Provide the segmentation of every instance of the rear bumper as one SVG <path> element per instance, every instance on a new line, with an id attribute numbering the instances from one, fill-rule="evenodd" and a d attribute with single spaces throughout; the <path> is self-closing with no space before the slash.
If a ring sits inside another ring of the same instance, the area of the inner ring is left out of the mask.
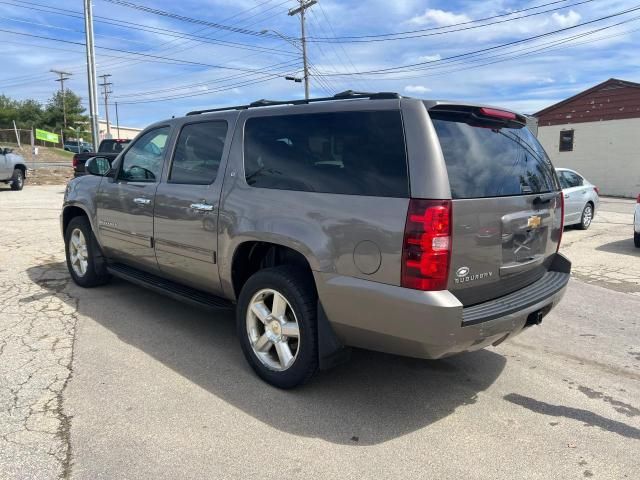
<path id="1" fill-rule="evenodd" d="M 346 345 L 419 358 L 439 358 L 458 353 L 480 349 L 492 344 L 497 344 L 519 333 L 528 326 L 539 322 L 563 298 L 570 275 L 571 264 L 564 256 L 557 254 L 552 269 L 544 277 L 528 287 L 492 301 L 466 308 L 448 291 L 424 292 L 347 277 L 316 273 L 319 296 L 328 318 L 338 338 Z"/>

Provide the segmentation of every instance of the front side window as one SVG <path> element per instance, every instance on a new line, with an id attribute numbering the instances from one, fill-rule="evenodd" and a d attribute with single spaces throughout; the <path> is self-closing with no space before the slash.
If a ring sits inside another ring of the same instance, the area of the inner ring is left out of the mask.
<path id="1" fill-rule="evenodd" d="M 185 184 L 206 185 L 213 183 L 217 175 L 221 161 L 228 127 L 226 121 L 214 121 L 191 124 L 183 127 L 178 138 L 168 182 Z"/>
<path id="2" fill-rule="evenodd" d="M 368 112 L 340 112 L 275 116 L 251 118 L 246 122 L 244 152 L 246 181 L 251 186 L 259 188 L 387 197 L 409 197 L 409 190 L 405 144 L 400 111 L 372 111 Z"/>
<path id="3" fill-rule="evenodd" d="M 159 181 L 162 170 L 165 149 L 170 130 L 169 125 L 151 130 L 140 137 L 131 147 L 124 156 L 121 170 L 119 178 L 123 180 L 132 181 L 152 182 Z"/>

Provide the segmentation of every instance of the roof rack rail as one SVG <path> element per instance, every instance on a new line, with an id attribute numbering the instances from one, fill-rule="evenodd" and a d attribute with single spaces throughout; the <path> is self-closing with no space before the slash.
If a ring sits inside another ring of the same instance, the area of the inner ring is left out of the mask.
<path id="1" fill-rule="evenodd" d="M 336 94 L 330 97 L 324 97 L 308 99 L 294 100 L 286 100 L 282 101 L 262 99 L 251 103 L 247 105 L 224 107 L 220 108 L 200 110 L 188 112 L 187 116 L 223 111 L 240 110 L 245 110 L 251 108 L 284 105 L 299 105 L 319 102 L 352 99 L 398 99 L 402 97 L 396 92 L 360 92 L 351 90 L 347 90 Z"/>

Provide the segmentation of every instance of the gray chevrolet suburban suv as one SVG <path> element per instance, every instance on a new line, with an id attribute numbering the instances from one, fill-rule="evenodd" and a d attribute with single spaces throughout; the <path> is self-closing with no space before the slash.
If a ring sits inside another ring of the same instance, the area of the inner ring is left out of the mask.
<path id="1" fill-rule="evenodd" d="M 235 308 L 239 341 L 249 364 L 263 380 L 284 389 L 306 382 L 318 368 L 325 369 L 346 359 L 351 346 L 415 357 L 435 359 L 498 344 L 540 321 L 562 298 L 570 275 L 570 262 L 558 252 L 563 229 L 563 198 L 556 173 L 543 149 L 525 125 L 525 118 L 512 112 L 489 107 L 400 97 L 396 94 L 346 92 L 335 97 L 289 102 L 260 101 L 249 105 L 196 112 L 149 126 L 111 164 L 98 156 L 87 161 L 89 175 L 72 180 L 67 187 L 61 217 L 69 272 L 77 284 L 86 288 L 106 283 L 112 274 L 176 298 L 213 309 Z"/>

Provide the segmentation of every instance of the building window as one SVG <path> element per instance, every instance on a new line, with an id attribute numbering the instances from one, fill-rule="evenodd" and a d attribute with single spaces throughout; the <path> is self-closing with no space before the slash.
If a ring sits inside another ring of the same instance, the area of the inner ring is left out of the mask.
<path id="1" fill-rule="evenodd" d="M 564 130 L 560 132 L 559 147 L 559 152 L 566 152 L 573 151 L 574 137 L 574 130 Z"/>

